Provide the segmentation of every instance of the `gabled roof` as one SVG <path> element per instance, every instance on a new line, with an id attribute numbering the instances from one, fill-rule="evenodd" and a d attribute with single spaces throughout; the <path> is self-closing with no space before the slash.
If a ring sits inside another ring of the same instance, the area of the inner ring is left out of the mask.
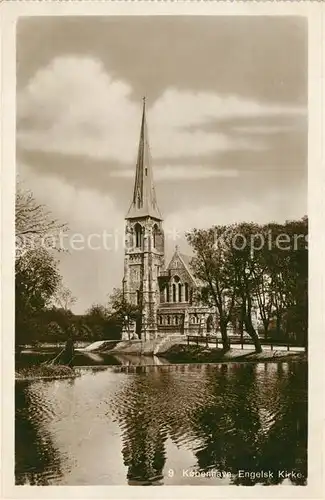
<path id="1" fill-rule="evenodd" d="M 172 269 L 172 265 L 174 261 L 178 258 L 178 259 L 183 265 L 185 269 L 192 281 L 197 285 L 197 281 L 193 274 L 190 263 L 192 258 L 191 256 L 184 254 L 179 252 L 178 248 L 176 245 L 175 251 L 167 267 L 168 269 Z"/>
<path id="2" fill-rule="evenodd" d="M 137 161 L 133 197 L 126 219 L 136 218 L 149 216 L 162 221 L 162 218 L 157 203 L 152 171 L 150 150 L 149 145 L 146 118 L 145 98 L 143 101 L 143 110 L 141 126 Z"/>
<path id="3" fill-rule="evenodd" d="M 187 267 L 190 269 L 191 269 L 191 261 L 193 258 L 194 257 L 178 252 L 178 254 L 181 258 L 186 266 Z"/>

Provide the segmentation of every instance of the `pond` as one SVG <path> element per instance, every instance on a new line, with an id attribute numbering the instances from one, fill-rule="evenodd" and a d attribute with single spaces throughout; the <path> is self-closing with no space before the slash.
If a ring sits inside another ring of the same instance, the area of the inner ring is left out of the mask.
<path id="1" fill-rule="evenodd" d="M 126 370 L 123 362 L 113 366 L 111 358 L 108 363 L 76 367 L 81 376 L 72 380 L 48 380 L 16 383 L 16 429 L 15 433 L 16 485 L 165 485 L 290 484 L 305 485 L 307 475 L 307 365 L 303 363 L 232 363 L 212 365 L 181 365 L 161 364 Z"/>

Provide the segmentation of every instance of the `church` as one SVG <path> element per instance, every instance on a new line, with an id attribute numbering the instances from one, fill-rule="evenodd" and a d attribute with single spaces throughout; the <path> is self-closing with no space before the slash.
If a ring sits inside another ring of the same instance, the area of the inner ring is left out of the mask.
<path id="1" fill-rule="evenodd" d="M 125 233 L 125 247 L 123 289 L 124 298 L 130 303 L 139 306 L 142 314 L 134 329 L 137 337 L 143 340 L 150 340 L 171 334 L 190 335 L 204 335 L 215 329 L 215 311 L 199 302 L 198 295 L 200 285 L 193 274 L 190 263 L 191 257 L 181 253 L 177 246 L 170 262 L 166 266 L 165 257 L 165 243 L 163 223 L 163 219 L 157 203 L 150 152 L 146 119 L 146 107 L 144 98 L 133 194 L 132 201 L 126 216 Z"/>

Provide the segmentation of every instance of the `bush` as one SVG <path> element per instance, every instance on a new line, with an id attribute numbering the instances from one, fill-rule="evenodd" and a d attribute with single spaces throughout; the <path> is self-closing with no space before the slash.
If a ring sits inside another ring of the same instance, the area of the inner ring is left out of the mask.
<path id="1" fill-rule="evenodd" d="M 178 344 L 171 347 L 168 351 L 163 354 L 163 357 L 171 361 L 178 362 L 216 362 L 221 360 L 223 353 L 222 349 L 207 349 L 206 347 L 198 345 L 192 345 Z"/>
<path id="2" fill-rule="evenodd" d="M 77 376 L 73 369 L 65 365 L 34 365 L 34 366 L 23 368 L 16 372 L 16 379 L 51 378 L 69 378 Z"/>

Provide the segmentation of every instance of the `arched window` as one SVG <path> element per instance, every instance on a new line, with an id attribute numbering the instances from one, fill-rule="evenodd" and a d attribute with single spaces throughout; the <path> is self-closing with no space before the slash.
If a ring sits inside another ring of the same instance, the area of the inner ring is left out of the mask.
<path id="1" fill-rule="evenodd" d="M 141 304 L 140 303 L 140 292 L 138 289 L 136 292 L 136 297 L 137 305 Z"/>
<path id="2" fill-rule="evenodd" d="M 181 302 L 182 302 L 182 285 L 183 284 L 179 283 L 178 288 L 178 301 Z"/>
<path id="3" fill-rule="evenodd" d="M 157 249 L 158 237 L 159 232 L 158 227 L 156 223 L 153 227 L 153 247 Z"/>
<path id="4" fill-rule="evenodd" d="M 135 238 L 136 248 L 142 248 L 142 227 L 141 225 L 137 223 L 135 226 Z"/>
<path id="5" fill-rule="evenodd" d="M 185 302 L 188 302 L 189 300 L 189 290 L 188 283 L 185 283 Z"/>
<path id="6" fill-rule="evenodd" d="M 176 302 L 176 284 L 173 284 L 173 302 Z"/>
<path id="7" fill-rule="evenodd" d="M 170 302 L 170 294 L 169 285 L 166 285 L 166 302 Z"/>
<path id="8" fill-rule="evenodd" d="M 164 286 L 161 290 L 160 297 L 160 303 L 162 303 L 166 302 L 166 291 Z"/>
<path id="9" fill-rule="evenodd" d="M 175 325 L 178 325 L 179 321 L 179 319 L 177 315 L 175 317 Z"/>
<path id="10" fill-rule="evenodd" d="M 175 275 L 174 277 L 173 275 L 173 283 L 172 288 L 173 292 L 173 302 L 177 302 L 179 299 L 179 288 L 178 283 L 179 285 L 180 280 L 179 276 Z"/>

